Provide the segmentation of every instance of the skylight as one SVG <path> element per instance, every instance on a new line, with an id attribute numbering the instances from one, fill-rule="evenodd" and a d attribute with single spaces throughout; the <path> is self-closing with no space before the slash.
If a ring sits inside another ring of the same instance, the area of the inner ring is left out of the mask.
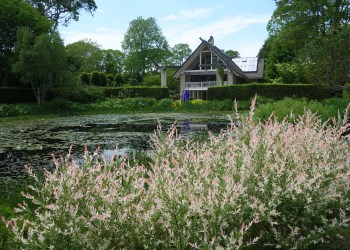
<path id="1" fill-rule="evenodd" d="M 233 58 L 232 61 L 244 72 L 255 72 L 257 71 L 258 59 L 259 58 L 253 57 L 240 57 L 238 58 Z"/>

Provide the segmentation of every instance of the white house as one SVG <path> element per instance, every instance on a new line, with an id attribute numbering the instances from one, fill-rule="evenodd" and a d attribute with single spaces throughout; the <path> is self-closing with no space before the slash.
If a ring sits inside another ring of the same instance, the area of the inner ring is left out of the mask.
<path id="1" fill-rule="evenodd" d="M 208 41 L 201 39 L 201 43 L 188 59 L 184 62 L 174 75 L 175 78 L 180 78 L 181 89 L 181 93 L 186 90 L 189 91 L 191 99 L 204 99 L 209 86 L 227 85 L 255 81 L 263 80 L 264 63 L 264 59 L 260 59 L 255 57 L 243 58 L 245 57 L 232 58 L 227 55 L 221 50 L 214 45 L 214 38 L 210 37 Z M 166 81 L 164 84 L 164 72 L 162 72 L 162 85 L 166 87 Z M 223 79 L 220 78 L 223 74 Z"/>

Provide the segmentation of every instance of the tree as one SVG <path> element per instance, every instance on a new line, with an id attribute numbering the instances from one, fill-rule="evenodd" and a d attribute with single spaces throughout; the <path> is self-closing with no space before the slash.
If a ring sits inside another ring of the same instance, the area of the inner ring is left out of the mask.
<path id="1" fill-rule="evenodd" d="M 228 50 L 224 52 L 226 53 L 226 54 L 232 58 L 236 58 L 241 56 L 240 55 L 238 51 L 230 50 Z"/>
<path id="2" fill-rule="evenodd" d="M 85 39 L 80 41 L 69 44 L 66 47 L 66 52 L 69 66 L 71 71 L 75 73 L 88 72 L 96 71 L 100 71 L 103 60 L 103 53 L 101 49 L 99 44 L 90 40 Z"/>
<path id="3" fill-rule="evenodd" d="M 45 18 L 41 16 L 39 12 L 30 5 L 26 3 L 21 0 L 2 0 L 0 3 L 0 83 L 6 85 L 12 84 L 14 76 L 11 71 L 11 66 L 13 59 L 14 52 L 14 48 L 17 38 L 17 30 L 21 27 L 28 27 L 33 34 L 37 35 L 43 32 L 48 32 L 52 24 Z"/>
<path id="4" fill-rule="evenodd" d="M 173 48 L 171 48 L 171 63 L 174 65 L 182 65 L 187 58 L 192 54 L 192 50 L 190 48 L 188 44 L 182 43 L 178 43 L 180 44 L 175 44 Z"/>
<path id="5" fill-rule="evenodd" d="M 17 61 L 13 67 L 14 72 L 20 74 L 22 81 L 30 83 L 32 87 L 36 97 L 39 106 L 45 99 L 47 91 L 53 84 L 61 79 L 66 69 L 66 61 L 64 45 L 62 40 L 57 33 L 53 32 L 49 33 L 44 33 L 36 37 L 33 34 L 28 28 L 22 28 L 18 30 L 18 40 L 15 47 L 15 50 L 18 56 Z"/>
<path id="6" fill-rule="evenodd" d="M 350 79 L 348 75 L 350 62 L 350 56 L 347 48 L 350 40 L 349 28 L 350 16 L 350 0 L 334 0 L 330 1 L 320 0 L 275 0 L 277 7 L 267 27 L 271 35 L 278 39 L 280 45 L 290 51 L 295 55 L 294 62 L 298 62 L 305 66 L 306 75 L 314 77 L 309 77 L 309 81 L 315 81 L 322 85 L 330 85 L 343 84 Z"/>
<path id="7" fill-rule="evenodd" d="M 123 63 L 124 59 L 124 53 L 118 50 L 115 50 L 110 49 L 106 50 L 103 50 L 102 53 L 102 58 L 101 65 L 102 71 L 103 71 L 108 74 L 113 74 L 122 73 L 124 67 Z"/>
<path id="8" fill-rule="evenodd" d="M 83 10 L 90 12 L 92 14 L 97 8 L 96 4 L 94 0 L 64 0 L 66 1 L 58 0 L 25 0 L 37 9 L 44 16 L 53 21 L 55 31 L 61 21 L 63 25 L 67 26 L 70 20 L 78 21 L 80 11 Z"/>
<path id="9" fill-rule="evenodd" d="M 145 19 L 139 17 L 130 22 L 129 27 L 125 35 L 122 44 L 122 48 L 126 56 L 125 63 L 125 69 L 130 73 L 137 76 L 139 78 L 144 76 L 146 72 L 150 71 L 154 66 L 154 61 L 161 63 L 168 57 L 170 53 L 168 49 L 168 44 L 165 38 L 156 22 L 156 19 L 152 17 Z"/>

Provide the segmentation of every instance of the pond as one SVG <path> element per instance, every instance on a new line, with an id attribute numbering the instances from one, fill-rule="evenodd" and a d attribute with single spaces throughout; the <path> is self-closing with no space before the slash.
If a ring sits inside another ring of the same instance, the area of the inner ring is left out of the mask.
<path id="1" fill-rule="evenodd" d="M 113 153 L 118 145 L 120 155 L 136 150 L 146 150 L 150 148 L 150 137 L 154 132 L 159 121 L 162 126 L 162 130 L 166 131 L 176 120 L 177 128 L 183 136 L 192 136 L 196 134 L 202 134 L 210 131 L 217 133 L 226 128 L 229 122 L 226 115 L 190 114 L 152 114 L 118 115 L 107 115 L 77 116 L 56 118 L 40 119 L 33 121 L 24 121 L 8 122 L 0 124 L 0 180 L 14 179 L 22 175 L 24 171 L 24 166 L 28 165 L 36 170 L 52 167 L 51 158 L 52 152 L 56 157 L 60 154 L 66 154 L 71 144 L 73 146 L 73 154 L 77 157 L 81 156 L 86 146 L 89 151 L 95 151 L 97 147 L 107 156 Z"/>

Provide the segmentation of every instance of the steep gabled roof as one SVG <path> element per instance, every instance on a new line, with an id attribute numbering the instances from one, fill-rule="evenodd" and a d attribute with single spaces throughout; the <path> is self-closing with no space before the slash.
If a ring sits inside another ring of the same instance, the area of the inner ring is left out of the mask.
<path id="1" fill-rule="evenodd" d="M 256 72 L 245 72 L 233 61 L 231 57 L 226 54 L 221 50 L 215 46 L 213 45 L 212 40 L 213 42 L 213 37 L 209 37 L 211 38 L 207 41 L 201 38 L 200 37 L 201 43 L 191 55 L 174 74 L 174 77 L 180 77 L 181 72 L 188 68 L 191 63 L 197 58 L 202 50 L 206 47 L 207 47 L 219 58 L 226 64 L 227 69 L 228 69 L 235 74 L 235 75 L 245 79 L 259 79 L 263 77 L 262 72 L 263 74 L 264 60 L 262 59 L 258 59 L 257 68 Z"/>

